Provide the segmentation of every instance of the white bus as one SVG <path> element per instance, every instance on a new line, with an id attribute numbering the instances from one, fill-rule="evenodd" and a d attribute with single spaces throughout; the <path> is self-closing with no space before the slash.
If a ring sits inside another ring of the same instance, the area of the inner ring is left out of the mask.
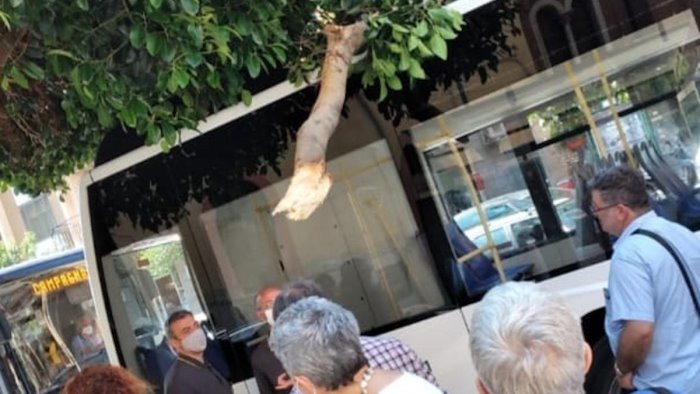
<path id="1" fill-rule="evenodd" d="M 297 88 L 283 82 L 256 94 L 251 107 L 235 106 L 213 115 L 200 125 L 199 132 L 184 132 L 181 144 L 166 155 L 157 147 L 122 148 L 116 143 L 128 140 L 123 132 L 104 142 L 96 167 L 82 180 L 82 221 L 90 277 L 110 360 L 153 380 L 148 358 L 164 337 L 163 321 L 172 310 L 186 308 L 194 311 L 221 345 L 229 361 L 236 393 L 257 393 L 247 357 L 261 330 L 254 313 L 254 295 L 263 286 L 303 277 L 317 281 L 332 298 L 355 312 L 364 333 L 401 338 L 429 361 L 442 388 L 451 393 L 473 393 L 475 374 L 469 353 L 469 320 L 476 301 L 503 276 L 512 280 L 534 280 L 543 287 L 563 294 L 581 317 L 587 341 L 596 347 L 596 364 L 587 384 L 588 393 L 604 392 L 612 373 L 610 354 L 603 331 L 603 289 L 606 285 L 610 242 L 586 212 L 586 181 L 600 168 L 634 159 L 645 170 L 655 207 L 668 216 L 695 226 L 694 205 L 684 200 L 697 186 L 696 162 L 700 130 L 691 128 L 680 110 L 678 94 L 699 79 L 700 37 L 693 13 L 670 1 L 613 21 L 605 8 L 624 1 L 592 2 L 584 11 L 598 29 L 593 32 L 574 25 L 560 36 L 547 21 L 553 15 L 548 2 L 539 1 L 520 12 L 525 35 L 514 38 L 518 53 L 501 61 L 501 70 L 487 86 L 468 85 L 483 94 L 469 102 L 457 86 L 433 94 L 429 102 L 441 115 L 394 126 L 363 95 L 352 98 L 328 149 L 328 168 L 335 181 L 327 201 L 307 221 L 295 222 L 269 214 L 287 187 L 292 168 L 294 144 L 290 132 L 302 123 L 315 95 L 314 87 Z M 496 244 L 479 251 L 456 221 L 482 202 Z M 553 38 L 563 39 L 569 56 L 562 60 Z M 698 98 L 696 89 L 682 97 L 689 109 Z M 507 227 L 507 236 L 496 239 L 498 227 Z M 502 196 L 517 196 L 517 200 L 496 204 Z M 572 36 L 584 29 L 588 35 L 580 39 Z M 552 192 L 569 189 L 558 197 Z"/>

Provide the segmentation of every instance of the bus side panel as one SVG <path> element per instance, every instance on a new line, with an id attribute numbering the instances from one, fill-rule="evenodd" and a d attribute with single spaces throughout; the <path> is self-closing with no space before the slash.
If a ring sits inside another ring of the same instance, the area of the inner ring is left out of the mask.
<path id="1" fill-rule="evenodd" d="M 475 381 L 476 377 L 469 350 L 469 337 L 464 318 L 460 310 L 455 310 L 440 315 L 385 334 L 387 336 L 398 339 L 406 343 L 417 352 L 419 356 L 428 361 L 441 388 L 449 393 L 476 393 Z"/>

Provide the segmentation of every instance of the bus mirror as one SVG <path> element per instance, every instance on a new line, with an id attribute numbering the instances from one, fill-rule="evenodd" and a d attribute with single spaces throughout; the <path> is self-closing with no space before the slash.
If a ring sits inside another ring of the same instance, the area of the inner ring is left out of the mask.
<path id="1" fill-rule="evenodd" d="M 2 311 L 0 311 L 0 344 L 5 343 L 10 341 L 12 337 L 12 332 L 11 327 L 5 316 L 5 313 Z"/>

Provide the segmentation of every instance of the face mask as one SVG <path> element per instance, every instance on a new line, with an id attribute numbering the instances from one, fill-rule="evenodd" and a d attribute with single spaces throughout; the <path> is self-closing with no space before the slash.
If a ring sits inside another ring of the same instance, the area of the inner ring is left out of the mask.
<path id="1" fill-rule="evenodd" d="M 273 313 L 272 309 L 266 309 L 265 308 L 264 313 L 267 323 L 271 326 L 272 326 L 274 322 Z"/>
<path id="2" fill-rule="evenodd" d="M 207 342 L 205 332 L 200 328 L 191 333 L 181 341 L 183 348 L 188 351 L 195 353 L 199 353 L 203 352 L 206 348 Z"/>
<path id="3" fill-rule="evenodd" d="M 83 336 L 92 336 L 93 334 L 93 327 L 91 326 L 85 326 L 82 330 L 81 332 Z"/>

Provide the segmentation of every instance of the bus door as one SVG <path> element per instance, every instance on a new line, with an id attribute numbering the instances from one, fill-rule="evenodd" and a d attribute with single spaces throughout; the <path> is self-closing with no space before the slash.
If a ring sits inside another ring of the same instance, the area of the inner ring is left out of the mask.
<path id="1" fill-rule="evenodd" d="M 119 296 L 109 298 L 109 306 L 115 316 L 119 316 L 113 323 L 121 349 L 133 349 L 133 351 L 123 351 L 122 356 L 127 367 L 132 368 L 139 367 L 139 372 L 161 390 L 165 374 L 176 358 L 174 351 L 167 343 L 166 322 L 172 311 L 187 310 L 192 312 L 196 320 L 206 327 L 211 324 L 199 296 L 199 291 L 191 273 L 188 258 L 184 252 L 179 234 L 171 234 L 141 241 L 120 249 L 103 258 L 104 273 L 109 294 Z M 213 346 L 211 340 L 208 346 Z"/>

